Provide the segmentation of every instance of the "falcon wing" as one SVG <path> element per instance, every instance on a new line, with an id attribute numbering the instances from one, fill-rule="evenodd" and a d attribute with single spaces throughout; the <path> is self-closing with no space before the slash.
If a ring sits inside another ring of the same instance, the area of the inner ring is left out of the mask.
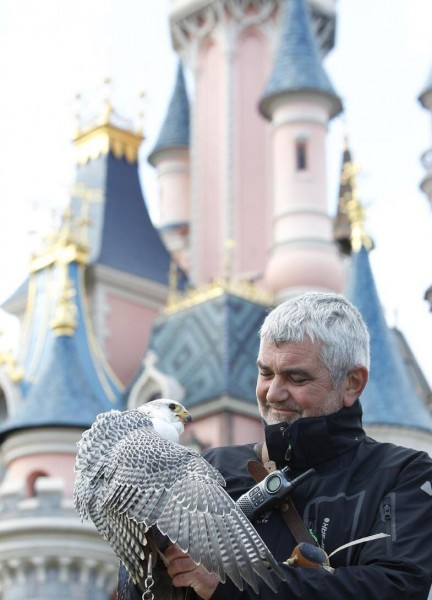
<path id="1" fill-rule="evenodd" d="M 283 580 L 286 576 L 249 521 L 222 487 L 225 483 L 223 477 L 198 453 L 160 437 L 150 428 L 145 427 L 132 432 L 115 446 L 105 465 L 105 481 L 104 498 L 100 505 L 114 532 L 119 525 L 119 518 L 125 523 L 139 524 L 145 531 L 154 526 L 191 557 L 193 561 L 204 566 L 209 572 L 216 573 L 224 582 L 227 574 L 239 588 L 243 590 L 243 578 L 258 593 L 256 574 L 260 576 L 272 589 L 276 590 L 275 575 Z M 272 570 L 268 570 L 264 561 L 271 565 Z M 127 536 L 134 537 L 133 532 L 129 531 Z"/>

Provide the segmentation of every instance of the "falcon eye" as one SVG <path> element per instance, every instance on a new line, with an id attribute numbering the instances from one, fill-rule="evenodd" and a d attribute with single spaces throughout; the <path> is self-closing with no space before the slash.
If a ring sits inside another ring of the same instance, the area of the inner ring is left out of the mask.
<path id="1" fill-rule="evenodd" d="M 169 405 L 169 409 L 172 409 L 170 410 L 175 411 L 177 409 L 177 405 L 173 403 L 172 403 L 170 404 Z"/>

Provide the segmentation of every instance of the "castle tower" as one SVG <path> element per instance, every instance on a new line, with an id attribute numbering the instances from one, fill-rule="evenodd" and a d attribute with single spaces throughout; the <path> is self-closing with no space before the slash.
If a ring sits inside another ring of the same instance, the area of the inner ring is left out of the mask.
<path id="1" fill-rule="evenodd" d="M 332 221 L 328 210 L 326 166 L 326 137 L 329 120 L 341 112 L 342 106 L 322 66 L 317 45 L 310 24 L 305 0 L 290 0 L 286 6 L 282 34 L 273 70 L 260 101 L 260 112 L 272 122 L 271 150 L 273 179 L 273 228 L 270 246 L 270 253 L 265 276 L 265 285 L 281 298 L 290 294 L 310 289 L 317 289 L 341 291 L 343 284 L 343 273 L 342 264 L 333 240 Z"/>
<path id="2" fill-rule="evenodd" d="M 80 522 L 72 503 L 76 444 L 83 430 L 89 427 L 98 413 L 115 408 L 123 408 L 123 392 L 96 344 L 89 325 L 87 304 L 83 291 L 84 271 L 88 261 L 88 251 L 72 236 L 67 217 L 62 229 L 49 246 L 32 260 L 25 325 L 18 362 L 21 366 L 20 376 L 14 379 L 15 394 L 12 399 L 4 386 L 9 417 L 0 426 L 1 455 L 4 473 L 0 486 L 0 525 L 2 540 L 0 547 L 0 592 L 2 600 L 54 600 L 60 598 L 110 600 L 115 590 L 118 562 L 108 545 L 99 535 L 92 524 Z"/>
<path id="3" fill-rule="evenodd" d="M 369 260 L 369 253 L 373 248 L 372 240 L 366 231 L 365 218 L 365 211 L 359 199 L 355 180 L 356 170 L 352 162 L 345 162 L 343 171 L 345 188 L 344 203 L 344 212 L 349 218 L 351 233 L 351 261 L 346 289 L 346 295 L 360 311 L 369 330 L 371 349 L 371 366 L 368 383 L 360 398 L 363 409 L 363 420 L 367 433 L 373 438 L 423 450 L 432 454 L 432 416 L 426 402 L 430 401 L 430 390 L 420 386 L 424 383 L 407 360 L 407 344 L 402 338 L 401 333 L 388 327 L 380 302 Z"/>
<path id="4" fill-rule="evenodd" d="M 190 218 L 190 168 L 189 145 L 189 103 L 182 66 L 179 62 L 175 87 L 164 123 L 158 139 L 148 158 L 149 162 L 157 168 L 160 189 L 159 218 L 159 231 L 165 244 L 176 263 L 185 270 L 189 270 L 189 240 Z"/>
<path id="5" fill-rule="evenodd" d="M 276 47 L 281 33 L 283 0 L 272 0 L 241 3 L 234 0 L 176 0 L 171 3 L 170 19 L 173 43 L 189 73 L 191 85 L 190 142 L 191 179 L 190 260 L 189 274 L 192 284 L 199 286 L 219 277 L 262 282 L 272 241 L 273 200 L 273 159 L 269 148 L 272 126 L 258 113 L 258 104 L 272 69 Z M 314 0 L 310 5 L 312 21 L 323 55 L 333 46 L 335 14 L 333 1 Z M 289 0 L 289 5 L 298 1 Z"/>
<path id="6" fill-rule="evenodd" d="M 139 180 L 138 153 L 143 137 L 117 115 L 108 100 L 103 116 L 89 125 L 79 125 L 73 141 L 76 158 L 76 180 L 72 190 L 71 208 L 73 216 L 79 216 L 87 222 L 88 227 L 84 230 L 89 251 L 89 260 L 85 282 L 89 303 L 90 317 L 98 343 L 122 386 L 128 384 L 140 365 L 148 344 L 152 322 L 167 299 L 170 267 L 172 259 L 150 219 Z M 4 305 L 4 309 L 21 318 L 25 307 L 26 287 L 22 287 Z"/>

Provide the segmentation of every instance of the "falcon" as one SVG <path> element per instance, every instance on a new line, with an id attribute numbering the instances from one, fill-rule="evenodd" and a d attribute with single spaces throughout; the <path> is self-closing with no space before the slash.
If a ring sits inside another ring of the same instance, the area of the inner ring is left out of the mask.
<path id="1" fill-rule="evenodd" d="M 83 520 L 91 520 L 100 534 L 111 546 L 134 583 L 143 589 L 151 576 L 151 564 L 156 554 L 162 552 L 170 542 L 175 544 L 196 563 L 225 582 L 228 575 L 241 591 L 246 581 L 258 594 L 257 575 L 275 592 L 278 579 L 285 579 L 284 573 L 248 519 L 224 489 L 225 481 L 221 474 L 195 451 L 178 443 L 185 424 L 192 419 L 181 403 L 166 399 L 157 399 L 133 410 L 123 411 L 113 410 L 100 414 L 79 441 L 75 469 L 74 506 Z"/>

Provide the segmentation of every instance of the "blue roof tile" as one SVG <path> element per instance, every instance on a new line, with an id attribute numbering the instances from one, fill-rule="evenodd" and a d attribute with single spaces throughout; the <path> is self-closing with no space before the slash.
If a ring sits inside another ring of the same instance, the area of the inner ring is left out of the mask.
<path id="1" fill-rule="evenodd" d="M 413 388 L 408 372 L 396 345 L 395 340 L 386 322 L 379 299 L 370 265 L 368 251 L 364 247 L 357 253 L 353 253 L 349 280 L 346 292 L 347 296 L 360 311 L 369 329 L 371 340 L 371 369 L 368 383 L 361 397 L 364 413 L 363 420 L 365 424 L 388 425 L 422 429 L 432 431 L 432 416 Z"/>
<path id="2" fill-rule="evenodd" d="M 151 220 L 146 206 L 140 183 L 137 163 L 128 163 L 124 158 L 118 158 L 111 152 L 100 156 L 77 168 L 77 184 L 100 191 L 103 201 L 90 204 L 90 225 L 89 229 L 90 259 L 91 264 L 101 264 L 157 282 L 168 286 L 171 256 Z M 185 282 L 183 273 L 181 286 Z"/>
<path id="3" fill-rule="evenodd" d="M 256 361 L 259 345 L 258 331 L 267 313 L 267 308 L 231 294 L 226 293 L 218 297 L 177 313 L 158 319 L 151 336 L 150 347 L 158 357 L 158 368 L 166 374 L 176 378 L 185 390 L 185 405 L 190 406 L 226 395 L 255 404 L 256 370 Z"/>
<path id="4" fill-rule="evenodd" d="M 314 92 L 327 96 L 331 103 L 331 117 L 337 115 L 342 109 L 341 102 L 334 89 L 322 65 L 317 42 L 311 26 L 308 10 L 305 0 L 286 0 L 284 10 L 281 38 L 272 72 L 259 104 L 260 111 L 267 118 L 271 119 L 270 104 L 275 97 L 287 94 L 307 91 Z"/>
<path id="5" fill-rule="evenodd" d="M 158 139 L 153 149 L 148 158 L 150 164 L 155 165 L 155 157 L 160 151 L 172 148 L 189 148 L 190 120 L 189 103 L 183 69 L 179 61 L 175 86 L 164 122 Z"/>

